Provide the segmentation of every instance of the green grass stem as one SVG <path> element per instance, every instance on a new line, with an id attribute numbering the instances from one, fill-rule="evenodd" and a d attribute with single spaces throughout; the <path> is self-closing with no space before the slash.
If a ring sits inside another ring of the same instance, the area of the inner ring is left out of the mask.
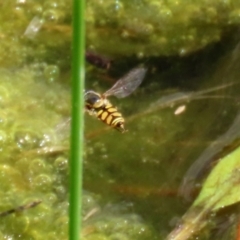
<path id="1" fill-rule="evenodd" d="M 71 140 L 71 148 L 70 171 L 70 200 L 69 215 L 70 219 L 69 224 L 69 240 L 80 240 L 81 224 L 81 209 L 82 187 L 82 168 L 83 146 L 83 133 L 84 125 L 83 121 L 84 107 L 84 96 L 83 98 L 84 88 L 85 62 L 84 60 L 85 56 L 85 27 L 84 18 L 85 0 L 73 0 L 73 30 L 72 53 L 72 117 Z"/>

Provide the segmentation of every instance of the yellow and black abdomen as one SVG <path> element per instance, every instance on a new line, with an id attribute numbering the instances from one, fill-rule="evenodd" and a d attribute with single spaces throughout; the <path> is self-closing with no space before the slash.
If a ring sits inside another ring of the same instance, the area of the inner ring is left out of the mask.
<path id="1" fill-rule="evenodd" d="M 123 118 L 121 113 L 119 112 L 118 112 L 117 108 L 113 107 L 113 105 L 109 103 L 106 104 L 106 105 L 102 107 L 97 110 L 97 115 L 98 119 L 99 119 L 108 125 L 116 129 L 121 132 L 125 132 L 124 123 L 124 118 Z"/>

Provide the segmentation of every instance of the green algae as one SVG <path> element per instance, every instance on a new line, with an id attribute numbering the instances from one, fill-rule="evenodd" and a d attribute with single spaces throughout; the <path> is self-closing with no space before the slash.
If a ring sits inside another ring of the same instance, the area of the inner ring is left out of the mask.
<path id="1" fill-rule="evenodd" d="M 1 77 L 0 96 L 0 146 L 1 152 L 0 165 L 1 195 L 0 208 L 1 212 L 36 201 L 42 201 L 38 206 L 0 218 L 0 231 L 4 239 L 67 239 L 68 233 L 68 205 L 69 189 L 68 184 L 69 169 L 68 165 L 69 159 L 69 128 L 63 123 L 70 117 L 70 88 L 69 84 L 70 74 L 70 36 L 66 32 L 64 26 L 70 27 L 70 5 L 65 1 L 24 1 L 10 1 L 2 6 L 5 12 L 0 18 L 2 26 L 2 44 L 0 50 L 0 73 Z M 98 230 L 96 226 L 99 226 L 98 217 L 86 221 L 83 231 L 85 239 L 89 239 L 96 234 L 99 238 L 110 239 L 116 239 L 124 235 L 126 239 L 144 239 L 154 235 L 154 230 L 140 218 L 130 221 L 131 214 L 126 216 L 120 210 L 116 212 L 117 204 L 113 213 L 108 216 L 107 211 L 101 211 L 102 223 L 108 225 L 108 231 Z M 45 23 L 36 35 L 32 34 L 26 36 L 25 31 L 36 15 Z M 97 206 L 105 207 L 96 197 L 92 203 L 86 202 L 83 211 L 83 217 Z M 124 227 L 119 228 L 117 234 L 115 223 L 122 220 Z M 87 199 L 90 194 L 84 193 Z M 88 232 L 88 228 L 96 230 Z M 12 21 L 8 21 L 11 15 Z"/>
<path id="2" fill-rule="evenodd" d="M 54 159 L 60 159 L 57 161 L 61 166 L 61 154 L 57 157 L 50 158 L 45 156 L 39 157 L 35 154 L 26 155 L 29 150 L 41 148 L 45 146 L 60 145 L 61 143 L 58 139 L 54 128 L 62 119 L 62 114 L 58 113 L 45 105 L 46 100 L 43 93 L 54 93 L 57 97 L 56 88 L 52 84 L 52 88 L 45 82 L 40 83 L 35 81 L 31 70 L 26 68 L 17 70 L 13 73 L 6 70 L 1 70 L 1 87 L 5 89 L 8 94 L 2 94 L 2 100 L 1 105 L 3 118 L 1 128 L 2 136 L 0 172 L 1 184 L 1 209 L 2 211 L 16 207 L 24 203 L 39 200 L 43 202 L 35 208 L 22 213 L 10 215 L 1 219 L 1 232 L 6 236 L 12 236 L 14 239 L 18 235 L 23 239 L 41 239 L 45 235 L 45 231 L 50 232 L 52 227 L 49 220 L 60 217 L 59 213 L 55 213 L 51 210 L 53 206 L 57 207 L 59 202 L 58 197 L 58 191 L 53 189 L 62 187 L 66 188 L 66 184 L 58 173 L 59 167 L 53 168 Z M 65 100 L 68 107 L 69 92 L 65 90 Z M 67 171 L 66 166 L 63 171 L 66 177 Z M 38 89 L 38 94 L 36 94 L 36 86 Z M 68 232 L 64 231 L 65 237 Z M 62 159 L 66 159 L 63 154 Z"/>
<path id="3" fill-rule="evenodd" d="M 16 65 L 23 65 L 29 63 L 44 61 L 51 62 L 52 64 L 61 63 L 65 65 L 69 64 L 70 59 L 63 58 L 61 55 L 65 51 L 65 55 L 69 55 L 70 43 L 70 39 L 66 32 L 59 37 L 59 30 L 48 31 L 48 33 L 36 36 L 35 32 L 28 34 L 24 34 L 33 18 L 37 16 L 41 20 L 50 25 L 50 27 L 59 24 L 70 24 L 71 5 L 66 1 L 23 1 L 11 1 L 7 1 L 0 5 L 3 12 L 0 17 L 1 31 L 0 63 L 2 67 L 8 67 Z"/>
<path id="4" fill-rule="evenodd" d="M 163 56 L 178 55 L 183 56 L 204 48 L 212 43 L 219 42 L 223 36 L 235 31 L 237 26 L 240 22 L 239 13 L 240 6 L 238 1 L 211 1 L 207 2 L 203 0 L 197 2 L 187 1 L 157 1 L 153 0 L 143 1 L 120 1 L 109 0 L 105 1 L 88 1 L 86 6 L 87 48 L 99 53 L 107 55 L 113 58 L 133 55 L 140 58 L 155 56 Z M 11 0 L 1 6 L 4 14 L 0 15 L 1 33 L 0 60 L 1 66 L 23 65 L 27 62 L 29 63 L 42 61 L 46 61 L 50 64 L 65 68 L 70 67 L 70 48 L 72 32 L 71 29 L 71 12 L 72 4 L 64 0 L 52 1 L 48 0 L 40 1 L 31 1 L 29 0 L 24 2 Z M 32 20 L 37 17 L 42 23 L 37 32 L 25 33 Z M 45 70 L 45 74 L 49 74 L 58 75 L 58 70 L 49 68 Z M 8 20 L 11 15 L 11 21 Z"/>
<path id="5" fill-rule="evenodd" d="M 88 31 L 87 38 L 89 47 L 98 52 L 104 53 L 114 57 L 135 55 L 139 57 L 179 55 L 183 56 L 203 48 L 211 43 L 218 42 L 227 30 L 240 23 L 239 12 L 240 6 L 239 1 L 209 1 L 201 0 L 196 2 L 183 0 L 177 1 L 158 1 L 154 0 L 138 1 L 120 1 L 108 0 L 106 1 L 88 1 L 86 18 Z"/>

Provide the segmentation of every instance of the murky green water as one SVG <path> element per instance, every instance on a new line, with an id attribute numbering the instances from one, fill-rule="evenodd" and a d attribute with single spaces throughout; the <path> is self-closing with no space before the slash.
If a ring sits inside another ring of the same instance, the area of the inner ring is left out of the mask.
<path id="1" fill-rule="evenodd" d="M 230 27 L 220 42 L 204 49 L 205 44 L 195 48 L 192 41 L 191 49 L 192 55 L 183 57 L 175 56 L 183 46 L 179 43 L 168 41 L 168 57 L 161 56 L 161 50 L 155 54 L 151 53 L 155 34 L 159 34 L 159 30 L 154 29 L 148 42 L 149 28 L 145 29 L 146 20 L 152 20 L 149 12 L 138 27 L 136 20 L 131 27 L 126 15 L 120 29 L 126 28 L 131 37 L 114 52 L 115 45 L 110 41 L 108 56 L 114 60 L 109 71 L 101 70 L 87 64 L 86 88 L 102 93 L 111 87 L 115 81 L 140 63 L 144 63 L 148 69 L 144 82 L 132 95 L 124 99 L 110 98 L 111 102 L 121 111 L 126 120 L 127 133 L 122 134 L 110 128 L 86 113 L 85 122 L 84 186 L 83 211 L 83 239 L 92 240 L 120 240 L 164 239 L 173 228 L 177 220 L 188 208 L 190 204 L 185 198 L 193 198 L 203 175 L 208 172 L 215 155 L 221 153 L 224 146 L 230 146 L 239 139 L 238 129 L 223 137 L 231 127 L 238 114 L 239 102 L 239 60 L 240 54 L 237 34 Z M 38 206 L 0 218 L 0 239 L 37 239 L 67 239 L 68 205 L 69 115 L 70 117 L 71 5 L 68 1 L 19 1 L 0 3 L 4 13 L 0 17 L 1 24 L 0 45 L 0 71 L 1 75 L 0 96 L 0 177 L 1 181 L 0 196 L 0 212 L 39 200 L 43 201 Z M 87 49 L 104 51 L 106 43 L 96 42 L 99 37 L 99 31 L 104 33 L 104 37 L 112 32 L 109 26 L 119 27 L 117 20 L 121 19 L 118 15 L 108 22 L 98 22 L 95 18 L 98 4 L 102 4 L 101 13 L 106 17 L 117 1 L 106 1 L 107 7 L 103 14 L 104 4 L 99 1 L 95 6 L 93 1 L 87 5 L 88 16 L 87 21 L 88 30 L 87 37 Z M 238 23 L 237 2 L 225 17 L 234 24 Z M 168 9 L 178 12 L 177 19 L 168 22 L 167 26 L 179 20 L 181 9 L 170 0 Z M 139 12 L 145 4 L 155 5 L 155 1 L 135 1 Z M 220 145 L 201 158 L 204 149 L 218 144 Z M 136 49 L 131 47 L 137 37 L 143 48 Z M 151 49 L 147 58 L 136 58 L 147 49 Z M 215 21 L 218 11 L 214 12 L 211 5 L 210 20 Z M 223 32 L 223 20 L 213 29 L 222 29 L 217 32 Z M 169 32 L 165 29 L 164 38 L 172 36 L 174 29 Z M 186 175 L 187 170 L 198 158 L 195 167 Z M 158 18 L 166 16 L 166 3 L 162 3 L 165 9 Z M 131 57 L 125 52 L 128 47 L 132 49 Z M 30 23 L 36 28 L 36 32 L 28 29 Z M 131 9 L 134 7 L 122 2 L 122 6 Z M 178 191 L 184 178 L 181 197 Z M 184 29 L 188 29 L 186 17 Z M 186 42 L 181 38 L 181 43 L 185 46 Z M 193 52 L 199 48 L 203 48 L 200 52 Z M 123 54 L 118 56 L 122 46 Z M 212 41 L 210 37 L 206 43 Z"/>

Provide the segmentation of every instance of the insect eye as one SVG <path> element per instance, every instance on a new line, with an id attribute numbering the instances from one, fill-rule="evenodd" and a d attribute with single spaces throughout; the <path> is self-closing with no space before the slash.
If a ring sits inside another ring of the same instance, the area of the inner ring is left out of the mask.
<path id="1" fill-rule="evenodd" d="M 86 102 L 87 103 L 93 105 L 97 103 L 100 99 L 97 97 L 91 97 L 85 100 Z"/>
<path id="2" fill-rule="evenodd" d="M 87 92 L 85 95 L 85 102 L 88 104 L 93 105 L 100 101 L 101 100 L 100 96 L 96 94 L 93 92 Z"/>

